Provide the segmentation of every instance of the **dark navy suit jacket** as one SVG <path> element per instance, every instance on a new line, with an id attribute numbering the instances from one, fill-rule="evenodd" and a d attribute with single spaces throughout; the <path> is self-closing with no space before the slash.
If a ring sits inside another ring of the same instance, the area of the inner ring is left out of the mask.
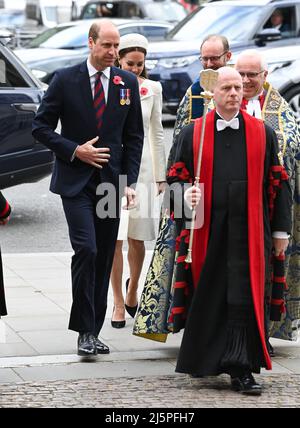
<path id="1" fill-rule="evenodd" d="M 95 168 L 83 162 L 76 158 L 71 162 L 72 155 L 77 145 L 85 143 L 98 135 L 99 139 L 95 147 L 110 147 L 110 160 L 99 172 L 101 182 L 109 182 L 117 185 L 119 174 L 127 175 L 127 186 L 136 183 L 138 176 L 143 144 L 143 124 L 138 83 L 136 77 L 130 73 L 112 66 L 109 85 L 108 98 L 101 129 L 97 131 L 93 99 L 86 61 L 78 65 L 60 70 L 55 75 L 43 99 L 33 123 L 33 135 L 40 142 L 44 144 L 54 152 L 56 157 L 50 188 L 52 192 L 68 197 L 76 196 L 88 182 Z M 120 89 L 130 89 L 130 105 L 120 105 Z M 125 85 L 113 83 L 113 79 L 116 75 L 121 77 Z M 55 132 L 59 119 L 61 123 L 61 135 Z"/>

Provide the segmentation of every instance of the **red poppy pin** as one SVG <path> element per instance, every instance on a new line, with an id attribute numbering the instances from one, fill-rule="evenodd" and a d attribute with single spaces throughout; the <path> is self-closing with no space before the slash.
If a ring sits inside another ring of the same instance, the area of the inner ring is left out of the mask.
<path id="1" fill-rule="evenodd" d="M 148 93 L 148 89 L 144 87 L 141 87 L 140 90 L 140 95 L 142 96 L 146 96 Z"/>
<path id="2" fill-rule="evenodd" d="M 122 84 L 120 85 L 124 85 L 124 82 L 123 82 L 121 77 L 117 75 L 115 77 L 114 75 L 113 82 L 114 84 L 118 85 Z"/>

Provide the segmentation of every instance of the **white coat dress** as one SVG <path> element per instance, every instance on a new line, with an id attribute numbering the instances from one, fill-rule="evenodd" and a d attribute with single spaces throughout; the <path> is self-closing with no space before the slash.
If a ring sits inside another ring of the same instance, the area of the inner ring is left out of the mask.
<path id="1" fill-rule="evenodd" d="M 154 240 L 156 236 L 154 216 L 157 216 L 157 209 L 155 213 L 154 207 L 157 200 L 157 188 L 156 183 L 161 182 L 166 180 L 166 163 L 162 121 L 162 88 L 161 83 L 145 79 L 140 86 L 140 91 L 144 130 L 144 142 L 139 174 L 136 189 L 136 193 L 137 207 L 129 211 L 122 209 L 118 238 L 118 240 L 126 240 L 128 237 L 134 239 L 144 241 Z"/>

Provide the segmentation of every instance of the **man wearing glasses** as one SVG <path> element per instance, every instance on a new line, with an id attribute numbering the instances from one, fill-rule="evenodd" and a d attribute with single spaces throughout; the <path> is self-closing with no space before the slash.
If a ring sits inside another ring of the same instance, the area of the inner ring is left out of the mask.
<path id="1" fill-rule="evenodd" d="M 282 308 L 271 305 L 270 310 L 270 336 L 286 340 L 297 340 L 300 323 L 299 315 L 300 309 L 300 283 L 299 270 L 300 258 L 299 254 L 300 242 L 300 219 L 299 215 L 300 205 L 300 152 L 299 148 L 300 138 L 299 128 L 292 110 L 289 105 L 278 92 L 266 81 L 268 73 L 266 63 L 262 55 L 257 50 L 248 50 L 241 53 L 237 58 L 235 67 L 241 76 L 243 84 L 243 99 L 242 106 L 250 115 L 261 119 L 272 128 L 276 133 L 285 168 L 290 178 L 291 187 L 293 191 L 293 198 L 292 213 L 293 223 L 289 246 L 286 253 L 285 273 L 287 286 L 284 295 L 285 313 L 281 313 Z M 270 299 L 271 292 L 269 289 L 267 298 Z"/>
<path id="2" fill-rule="evenodd" d="M 182 128 L 203 115 L 203 99 L 201 95 L 203 89 L 200 85 L 199 76 L 192 85 L 187 90 L 178 108 L 176 120 L 173 137 L 173 145 L 171 149 L 168 162 L 168 166 L 172 164 L 175 150 L 175 145 L 177 137 Z M 231 57 L 232 54 L 229 49 L 229 42 L 225 36 L 214 34 L 212 35 L 208 35 L 203 41 L 200 47 L 200 54 L 199 59 L 204 70 L 205 69 L 210 69 L 217 70 L 222 67 L 226 66 Z"/>

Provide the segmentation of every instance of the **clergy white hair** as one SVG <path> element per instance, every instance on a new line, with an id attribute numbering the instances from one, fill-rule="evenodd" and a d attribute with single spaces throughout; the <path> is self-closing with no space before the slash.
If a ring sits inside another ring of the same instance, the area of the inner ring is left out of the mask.
<path id="1" fill-rule="evenodd" d="M 256 58 L 260 61 L 261 69 L 262 70 L 266 71 L 268 70 L 268 66 L 267 62 L 265 58 L 258 50 L 254 49 L 249 49 L 243 51 L 238 55 L 236 59 L 236 64 L 240 59 L 249 58 Z"/>

